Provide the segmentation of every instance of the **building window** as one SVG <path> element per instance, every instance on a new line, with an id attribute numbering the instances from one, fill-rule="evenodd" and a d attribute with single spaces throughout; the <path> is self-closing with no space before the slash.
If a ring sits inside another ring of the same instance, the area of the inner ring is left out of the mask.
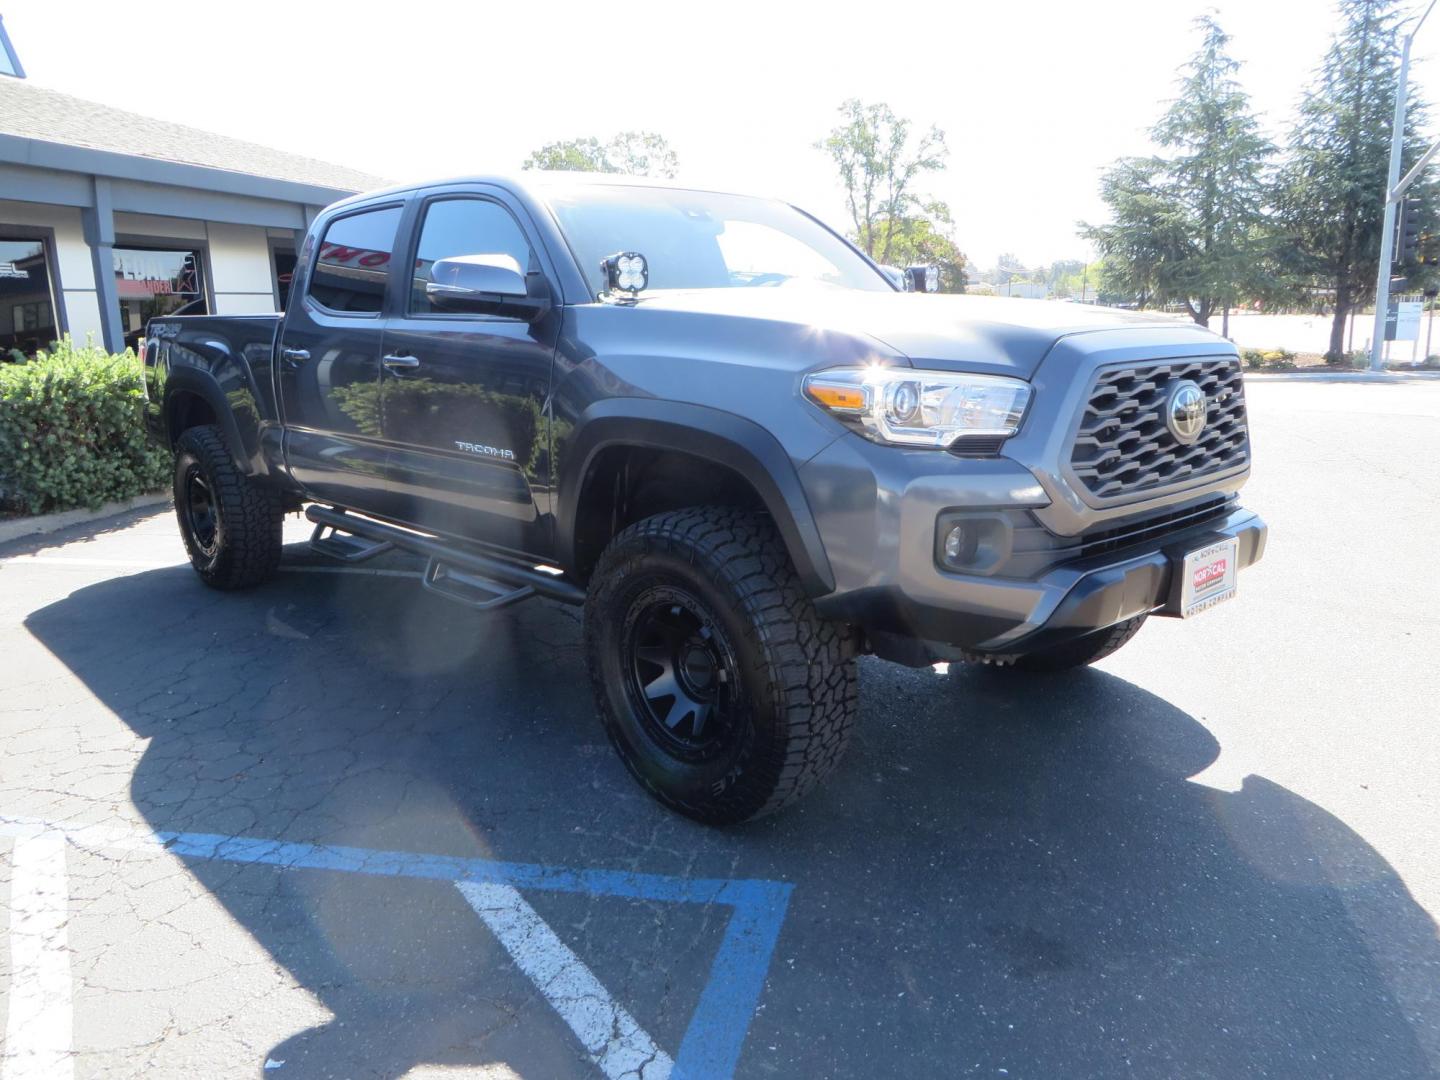
<path id="1" fill-rule="evenodd" d="M 113 256 L 125 346 L 136 349 L 149 319 L 167 315 L 208 314 L 203 277 L 202 260 L 199 251 L 121 248 L 115 247 Z"/>
<path id="2" fill-rule="evenodd" d="M 0 234 L 0 361 L 17 358 L 17 354 L 28 356 L 51 345 L 57 336 L 50 271 L 44 243 L 37 239 L 8 239 Z"/>

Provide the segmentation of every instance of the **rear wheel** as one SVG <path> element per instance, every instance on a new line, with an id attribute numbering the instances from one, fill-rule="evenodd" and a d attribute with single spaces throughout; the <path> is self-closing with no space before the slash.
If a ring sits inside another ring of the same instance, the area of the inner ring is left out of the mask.
<path id="1" fill-rule="evenodd" d="M 848 627 L 820 620 L 804 593 L 771 522 L 758 514 L 723 508 L 699 508 L 656 515 L 632 526 L 615 537 L 597 565 L 586 605 L 585 632 L 589 670 L 606 732 L 630 771 L 650 793 L 670 808 L 710 824 L 734 823 L 771 813 L 797 800 L 835 768 L 847 744 L 856 713 L 857 679 L 853 636 Z"/>
<path id="2" fill-rule="evenodd" d="M 1112 654 L 1132 639 L 1149 616 L 1143 614 L 1096 632 L 1050 648 L 1019 657 L 1014 665 L 1017 669 L 1033 672 L 1058 672 L 1091 664 Z"/>
<path id="3" fill-rule="evenodd" d="M 236 468 L 219 428 L 207 425 L 188 429 L 178 439 L 174 477 L 174 498 L 178 524 L 192 565 L 205 583 L 222 591 L 243 588 L 262 583 L 273 575 L 280 561 L 284 507 L 280 493 L 259 485 Z"/>

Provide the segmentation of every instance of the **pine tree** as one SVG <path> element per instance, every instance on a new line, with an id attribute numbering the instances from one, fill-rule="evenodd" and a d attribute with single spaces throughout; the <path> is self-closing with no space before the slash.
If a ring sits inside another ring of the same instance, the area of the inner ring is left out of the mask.
<path id="1" fill-rule="evenodd" d="M 1336 35 L 1311 88 L 1303 95 L 1282 178 L 1281 210 L 1285 223 L 1286 255 L 1297 274 L 1322 289 L 1334 291 L 1334 313 L 1328 354 L 1339 357 L 1344 351 L 1344 326 L 1350 313 L 1372 302 L 1379 261 L 1394 102 L 1400 56 L 1397 26 L 1400 16 L 1396 0 L 1340 0 L 1338 9 L 1344 24 Z M 1415 131 L 1423 119 L 1423 106 L 1413 100 L 1408 113 L 1402 170 L 1408 170 L 1425 148 Z M 1432 185 L 1420 184 L 1412 194 L 1418 197 L 1422 223 L 1435 221 L 1436 201 Z"/>
<path id="2" fill-rule="evenodd" d="M 1225 51 L 1230 39 L 1213 17 L 1203 16 L 1195 21 L 1202 38 L 1200 50 L 1180 71 L 1180 93 L 1151 132 L 1152 140 L 1167 153 L 1155 157 L 1121 159 L 1105 174 L 1101 193 L 1114 218 L 1109 225 L 1082 228 L 1104 256 L 1108 281 L 1147 301 L 1183 303 L 1195 322 L 1207 326 L 1211 315 L 1264 288 L 1261 273 L 1268 236 L 1267 176 L 1274 147 L 1261 133 L 1247 96 L 1236 78 L 1240 65 Z"/>

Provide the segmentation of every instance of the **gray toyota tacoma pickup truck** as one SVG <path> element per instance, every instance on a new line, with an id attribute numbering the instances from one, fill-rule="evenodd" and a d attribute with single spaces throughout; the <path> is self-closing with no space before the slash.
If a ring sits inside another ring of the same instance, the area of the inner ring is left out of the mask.
<path id="1" fill-rule="evenodd" d="M 1205 330 L 1171 320 L 1066 304 L 925 294 L 925 268 L 890 274 L 816 219 L 782 202 L 618 179 L 535 174 L 518 181 L 485 177 L 399 188 L 347 199 L 319 213 L 305 238 L 284 315 L 168 317 L 149 324 L 145 350 L 150 431 L 175 451 L 174 495 L 180 532 L 201 580 L 221 590 L 258 585 L 278 568 L 284 514 L 301 511 L 315 524 L 314 549 L 353 562 L 396 547 L 425 557 L 424 587 L 484 611 L 540 596 L 584 606 L 585 650 L 600 718 L 637 781 L 670 808 L 710 823 L 738 822 L 788 806 L 837 766 L 857 715 L 857 657 L 865 652 L 910 666 L 956 660 L 999 665 L 1017 677 L 1086 665 L 1119 649 L 1151 615 L 1188 617 L 1234 595 L 1238 571 L 1261 558 L 1267 528 L 1236 501 L 1251 462 L 1242 374 L 1235 347 Z"/>

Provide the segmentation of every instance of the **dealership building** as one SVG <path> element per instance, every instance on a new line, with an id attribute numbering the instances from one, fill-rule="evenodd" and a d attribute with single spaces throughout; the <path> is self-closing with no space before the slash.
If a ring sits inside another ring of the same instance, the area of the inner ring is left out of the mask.
<path id="1" fill-rule="evenodd" d="M 352 193 L 384 185 L 385 180 L 358 171 L 86 101 L 15 78 L 0 78 L 0 360 L 15 350 L 30 354 L 66 333 L 82 342 L 88 335 L 114 352 L 137 342 L 149 317 L 174 313 L 249 313 L 282 310 L 299 244 L 310 221 L 327 204 Z"/>

